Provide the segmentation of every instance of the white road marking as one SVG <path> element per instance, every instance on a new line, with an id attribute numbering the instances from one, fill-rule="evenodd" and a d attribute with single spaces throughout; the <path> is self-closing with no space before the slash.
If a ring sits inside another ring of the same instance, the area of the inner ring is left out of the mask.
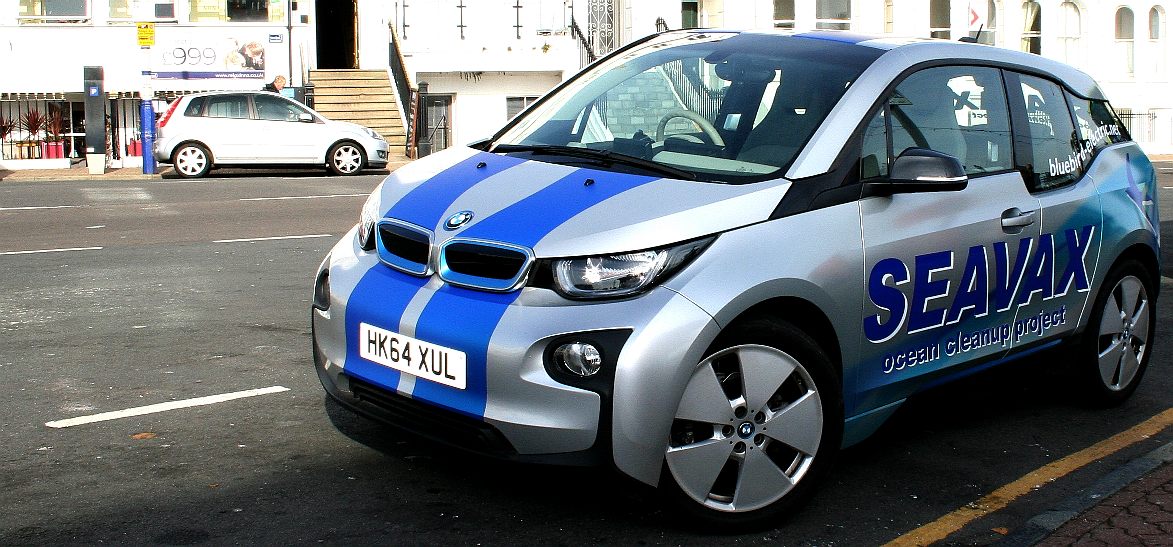
<path id="1" fill-rule="evenodd" d="M 302 235 L 282 236 L 268 237 L 250 238 L 236 239 L 218 240 L 212 241 L 215 243 L 227 243 L 246 242 L 269 241 L 279 240 L 302 239 L 316 238 L 333 237 L 331 234 L 313 234 L 311 235 Z"/>
<path id="2" fill-rule="evenodd" d="M 0 211 L 18 211 L 41 210 L 57 209 L 80 208 L 84 206 L 76 205 L 56 205 L 54 206 L 33 206 L 11 207 L 0 207 Z"/>
<path id="3" fill-rule="evenodd" d="M 0 252 L 0 255 L 15 255 L 32 254 L 51 253 L 62 252 L 77 251 L 100 250 L 104 248 L 99 246 L 97 247 L 62 248 L 52 249 L 31 250 L 17 251 L 12 251 Z"/>
<path id="4" fill-rule="evenodd" d="M 339 194 L 321 195 L 299 196 L 260 197 L 256 198 L 240 198 L 239 201 L 261 201 L 284 200 L 320 199 L 325 198 L 352 197 L 364 197 L 369 195 L 369 193 L 356 193 L 352 194 Z"/>
<path id="5" fill-rule="evenodd" d="M 203 397 L 156 404 L 97 414 L 47 422 L 45 425 L 52 428 L 63 428 L 110 420 L 162 412 L 184 408 L 207 405 L 238 399 L 288 391 L 291 389 L 281 386 L 273 386 L 266 388 L 256 389 Z"/>

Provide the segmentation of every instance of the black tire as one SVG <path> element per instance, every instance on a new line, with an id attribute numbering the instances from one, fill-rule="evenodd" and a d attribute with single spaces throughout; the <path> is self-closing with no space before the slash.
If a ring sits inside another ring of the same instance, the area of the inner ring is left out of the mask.
<path id="1" fill-rule="evenodd" d="M 196 143 L 184 143 L 173 152 L 172 160 L 173 170 L 182 178 L 199 178 L 204 176 L 213 168 L 213 162 L 211 154 L 203 145 Z"/>
<path id="2" fill-rule="evenodd" d="M 1136 389 L 1143 376 L 1149 361 L 1156 320 L 1152 275 L 1140 262 L 1129 260 L 1116 265 L 1109 273 L 1095 299 L 1084 334 L 1073 346 L 1076 367 L 1075 380 L 1085 402 L 1095 406 L 1115 406 L 1126 400 Z"/>
<path id="3" fill-rule="evenodd" d="M 336 175 L 358 175 L 366 165 L 366 158 L 362 147 L 354 142 L 345 141 L 334 144 L 329 150 L 326 158 L 329 171 Z"/>
<path id="4" fill-rule="evenodd" d="M 718 337 L 700 364 L 682 395 L 667 445 L 659 489 L 688 525 L 724 533 L 753 530 L 773 524 L 808 498 L 831 466 L 841 444 L 843 429 L 842 381 L 829 357 L 813 338 L 790 323 L 754 317 L 735 324 Z M 719 400 L 723 394 L 730 406 L 730 420 L 724 420 Z"/>

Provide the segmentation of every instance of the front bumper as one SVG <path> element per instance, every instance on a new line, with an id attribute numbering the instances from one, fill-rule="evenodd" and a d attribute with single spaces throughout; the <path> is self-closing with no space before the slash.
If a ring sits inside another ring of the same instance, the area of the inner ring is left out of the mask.
<path id="1" fill-rule="evenodd" d="M 549 290 L 528 288 L 512 296 L 482 340 L 471 334 L 490 297 L 487 293 L 451 287 L 436 279 L 418 279 L 396 272 L 379 262 L 376 254 L 357 249 L 353 229 L 334 249 L 322 266 L 329 272 L 330 296 L 328 310 L 313 309 L 314 354 L 317 373 L 327 391 L 348 407 L 416 433 L 475 452 L 501 458 L 564 464 L 586 464 L 613 461 L 619 469 L 642 481 L 656 483 L 671 421 L 688 377 L 718 329 L 710 316 L 674 291 L 659 287 L 635 299 L 587 303 L 567 301 Z M 363 322 L 469 353 L 469 388 L 460 391 L 403 373 L 388 374 L 386 369 L 357 356 L 358 323 Z M 607 383 L 579 385 L 550 371 L 552 346 L 580 337 L 604 340 Z"/>

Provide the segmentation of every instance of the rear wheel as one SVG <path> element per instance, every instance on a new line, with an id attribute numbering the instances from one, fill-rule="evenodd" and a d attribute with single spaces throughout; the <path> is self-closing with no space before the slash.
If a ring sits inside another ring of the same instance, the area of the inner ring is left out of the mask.
<path id="1" fill-rule="evenodd" d="M 340 175 L 351 175 L 358 174 L 364 166 L 366 161 L 364 153 L 359 145 L 349 142 L 336 143 L 329 151 L 327 157 L 329 169 L 335 174 Z"/>
<path id="2" fill-rule="evenodd" d="M 666 448 L 664 482 L 671 501 L 696 521 L 724 530 L 753 527 L 768 524 L 809 495 L 815 483 L 829 467 L 841 441 L 843 421 L 840 381 L 830 360 L 812 338 L 791 324 L 755 318 L 734 327 L 716 342 L 709 356 L 699 364 L 682 395 Z"/>
<path id="3" fill-rule="evenodd" d="M 1155 323 L 1155 309 L 1151 300 L 1152 284 L 1148 271 L 1139 262 L 1129 261 L 1117 266 L 1110 272 L 1095 302 L 1085 335 L 1076 347 L 1078 379 L 1091 403 L 1099 405 L 1113 405 L 1121 403 L 1133 393 L 1142 378 L 1150 357 L 1149 343 L 1154 333 Z"/>
<path id="4" fill-rule="evenodd" d="M 173 166 L 176 173 L 185 178 L 198 178 L 207 174 L 212 167 L 211 155 L 205 147 L 196 143 L 185 143 L 174 152 L 173 161 Z"/>

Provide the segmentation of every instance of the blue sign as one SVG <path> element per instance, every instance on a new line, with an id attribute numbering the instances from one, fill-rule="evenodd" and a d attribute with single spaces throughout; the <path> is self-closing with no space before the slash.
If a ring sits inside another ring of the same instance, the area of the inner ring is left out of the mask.
<path id="1" fill-rule="evenodd" d="M 98 97 L 99 95 L 99 90 L 98 86 L 89 86 L 88 89 L 88 96 L 93 97 Z"/>

